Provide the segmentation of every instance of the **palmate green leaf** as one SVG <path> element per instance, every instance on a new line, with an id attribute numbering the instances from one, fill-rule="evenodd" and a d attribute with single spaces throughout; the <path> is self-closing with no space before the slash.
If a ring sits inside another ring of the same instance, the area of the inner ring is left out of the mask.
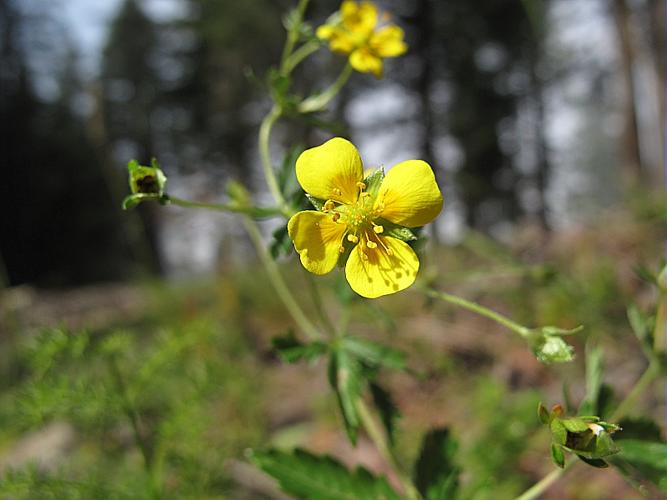
<path id="1" fill-rule="evenodd" d="M 424 437 L 419 457 L 415 463 L 414 478 L 416 487 L 426 500 L 444 500 L 452 499 L 456 494 L 459 483 L 460 468 L 456 465 L 454 460 L 457 449 L 457 444 L 447 428 L 431 429 Z"/>
<path id="2" fill-rule="evenodd" d="M 348 470 L 339 462 L 330 456 L 317 456 L 303 450 L 298 449 L 291 453 L 275 450 L 254 453 L 251 458 L 255 465 L 276 479 L 284 491 L 298 499 L 311 500 L 400 500 L 401 498 L 389 485 L 384 477 L 376 477 L 365 469 L 360 467 L 353 471 Z"/>
<path id="3" fill-rule="evenodd" d="M 320 342 L 313 342 L 306 345 L 297 339 L 291 330 L 287 334 L 275 337 L 272 340 L 273 349 L 284 362 L 291 363 L 295 363 L 302 360 L 311 362 L 317 359 L 328 350 L 327 344 Z"/>
<path id="4" fill-rule="evenodd" d="M 357 404 L 358 400 L 362 397 L 362 392 L 364 387 L 363 368 L 357 359 L 344 349 L 338 349 L 332 352 L 328 369 L 329 382 L 336 393 L 339 405 L 348 437 L 352 444 L 356 444 L 357 436 L 360 423 L 360 418 L 358 413 Z"/>

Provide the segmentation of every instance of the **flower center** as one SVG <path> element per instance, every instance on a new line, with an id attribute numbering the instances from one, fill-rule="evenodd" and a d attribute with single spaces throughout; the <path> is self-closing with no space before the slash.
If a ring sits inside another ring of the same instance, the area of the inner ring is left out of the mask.
<path id="1" fill-rule="evenodd" d="M 358 182 L 359 196 L 354 204 L 337 206 L 333 200 L 329 200 L 324 204 L 323 211 L 332 213 L 333 221 L 346 225 L 344 237 L 350 243 L 360 245 L 363 260 L 368 260 L 368 250 L 380 249 L 385 251 L 388 255 L 392 255 L 392 251 L 386 245 L 379 236 L 384 232 L 384 227 L 373 222 L 382 214 L 382 205 L 375 207 L 375 197 L 366 191 L 366 185 L 362 182 Z M 346 249 L 341 245 L 339 249 L 342 254 Z"/>

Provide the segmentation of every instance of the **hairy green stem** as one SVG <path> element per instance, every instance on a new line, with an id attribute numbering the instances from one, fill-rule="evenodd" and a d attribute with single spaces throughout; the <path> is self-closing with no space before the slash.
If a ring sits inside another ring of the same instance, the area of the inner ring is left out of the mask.
<path id="1" fill-rule="evenodd" d="M 528 337 L 530 333 L 530 329 L 523 326 L 517 323 L 503 315 L 472 301 L 447 293 L 438 291 L 428 288 L 423 288 L 426 295 L 430 297 L 439 299 L 458 306 L 485 317 L 494 321 L 517 333 L 524 338 Z"/>
<path id="2" fill-rule="evenodd" d="M 516 500 L 533 500 L 539 497 L 543 493 L 572 467 L 578 460 L 573 458 L 565 464 L 563 468 L 554 469 L 537 483 L 523 493 L 523 494 L 516 498 Z"/>
<path id="3" fill-rule="evenodd" d="M 407 499 L 412 500 L 421 500 L 422 498 L 419 492 L 409 477 L 403 473 L 397 458 L 389 444 L 386 434 L 363 399 L 359 399 L 357 403 L 357 408 L 362 424 L 368 435 L 383 458 L 394 470 L 404 490 Z"/>
<path id="4" fill-rule="evenodd" d="M 652 360 L 649 365 L 624 399 L 618 406 L 609 418 L 611 420 L 618 420 L 626 416 L 629 410 L 635 407 L 638 397 L 647 389 L 660 373 L 660 363 L 656 360 Z"/>
<path id="5" fill-rule="evenodd" d="M 284 210 L 286 204 L 278 183 L 271 161 L 270 150 L 270 137 L 272 128 L 281 115 L 283 110 L 275 103 L 271 110 L 265 117 L 260 126 L 258 139 L 263 172 L 267 185 L 274 199 L 281 209 Z"/>
<path id="6" fill-rule="evenodd" d="M 289 74 L 306 58 L 318 50 L 321 46 L 319 41 L 312 40 L 306 43 L 293 52 L 286 61 L 283 66 L 283 70 L 284 74 Z"/>
<path id="7" fill-rule="evenodd" d="M 258 253 L 260 259 L 274 288 L 290 314 L 297 323 L 302 331 L 306 335 L 312 340 L 321 340 L 322 334 L 307 317 L 295 299 L 280 272 L 276 263 L 268 253 L 266 249 L 257 223 L 251 218 L 247 216 L 242 217 L 244 226 Z"/>
<path id="8" fill-rule="evenodd" d="M 287 34 L 287 38 L 283 49 L 280 68 L 283 75 L 289 74 L 292 68 L 288 69 L 287 64 L 291 55 L 295 45 L 299 38 L 300 29 L 309 0 L 300 0 L 296 9 L 297 17 Z"/>
<path id="9" fill-rule="evenodd" d="M 352 72 L 352 67 L 348 62 L 339 75 L 335 82 L 331 86 L 321 93 L 309 97 L 303 100 L 297 108 L 300 113 L 307 113 L 323 110 L 328 104 L 340 91 L 347 82 Z"/>
<path id="10" fill-rule="evenodd" d="M 308 281 L 314 306 L 317 313 L 321 320 L 323 326 L 332 336 L 336 336 L 336 330 L 329 316 L 326 312 L 323 303 L 318 287 L 311 273 L 302 268 L 304 273 L 306 274 L 306 280 Z"/>
<path id="11" fill-rule="evenodd" d="M 171 196 L 169 196 L 168 203 L 174 205 L 186 208 L 198 208 L 225 212 L 246 214 L 258 218 L 265 218 L 284 215 L 283 211 L 279 208 L 275 207 L 264 207 L 242 206 L 233 204 L 211 203 L 199 202 L 187 200 Z"/>

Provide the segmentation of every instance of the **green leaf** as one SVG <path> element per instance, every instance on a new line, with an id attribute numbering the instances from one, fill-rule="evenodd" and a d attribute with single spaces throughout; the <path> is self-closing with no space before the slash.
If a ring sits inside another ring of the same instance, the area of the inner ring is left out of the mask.
<path id="1" fill-rule="evenodd" d="M 401 417 L 400 413 L 391 396 L 391 394 L 378 384 L 374 382 L 369 384 L 370 389 L 374 404 L 379 414 L 386 431 L 387 436 L 390 443 L 393 447 L 396 422 Z"/>
<path id="2" fill-rule="evenodd" d="M 603 375 L 603 364 L 602 349 L 588 345 L 586 352 L 586 397 L 579 409 L 579 413 L 592 414 L 599 414 L 599 398 Z"/>
<path id="3" fill-rule="evenodd" d="M 317 359 L 327 351 L 328 347 L 324 342 L 313 342 L 308 344 L 304 344 L 297 339 L 291 330 L 286 335 L 274 337 L 272 340 L 273 349 L 284 362 L 291 363 L 295 363 L 299 361 L 304 360 L 311 362 Z"/>
<path id="4" fill-rule="evenodd" d="M 271 254 L 274 259 L 276 259 L 282 255 L 288 255 L 292 252 L 293 244 L 291 238 L 289 237 L 287 223 L 274 231 L 272 235 L 272 239 L 269 248 Z"/>
<path id="5" fill-rule="evenodd" d="M 298 499 L 311 500 L 352 500 L 369 499 L 401 500 L 401 498 L 389 485 L 385 478 L 375 476 L 363 468 L 359 467 L 353 472 L 346 469 L 340 462 L 329 456 L 317 456 L 305 451 L 298 449 L 291 453 L 275 450 L 254 453 L 251 458 L 255 465 L 276 479 L 284 491 Z"/>
<path id="6" fill-rule="evenodd" d="M 342 344 L 342 348 L 355 356 L 370 368 L 381 367 L 398 370 L 403 370 L 406 366 L 406 357 L 404 353 L 397 350 L 369 340 L 351 336 L 343 337 Z"/>
<path id="7" fill-rule="evenodd" d="M 551 456 L 554 464 L 561 468 L 565 468 L 564 467 L 565 458 L 562 446 L 555 444 L 551 444 Z"/>
<path id="8" fill-rule="evenodd" d="M 440 500 L 451 499 L 455 494 L 458 488 L 459 482 L 460 468 L 454 464 L 454 460 L 457 449 L 457 443 L 451 436 L 447 428 L 431 429 L 424 437 L 419 457 L 415 463 L 414 480 L 417 488 L 425 500 Z"/>
<path id="9" fill-rule="evenodd" d="M 651 419 L 646 417 L 640 417 L 636 418 L 628 418 L 620 421 L 619 425 L 622 431 L 615 440 L 622 441 L 629 439 L 660 442 L 662 432 L 660 426 Z"/>
<path id="10" fill-rule="evenodd" d="M 362 394 L 364 380 L 362 374 L 362 367 L 358 361 L 346 351 L 342 349 L 332 351 L 328 371 L 329 381 L 336 394 L 348 437 L 352 444 L 356 444 L 357 435 L 360 424 L 360 418 L 358 413 L 357 404 Z"/>
<path id="11" fill-rule="evenodd" d="M 652 482 L 663 492 L 667 492 L 667 443 L 652 441 L 647 441 L 636 439 L 623 439 L 620 443 L 621 449 L 621 453 L 612 459 L 612 464 L 622 471 L 626 475 L 642 478 Z"/>
<path id="12" fill-rule="evenodd" d="M 655 325 L 655 316 L 643 312 L 635 304 L 628 306 L 627 313 L 628 320 L 632 329 L 643 348 L 649 352 L 652 352 L 653 348 L 653 333 Z"/>

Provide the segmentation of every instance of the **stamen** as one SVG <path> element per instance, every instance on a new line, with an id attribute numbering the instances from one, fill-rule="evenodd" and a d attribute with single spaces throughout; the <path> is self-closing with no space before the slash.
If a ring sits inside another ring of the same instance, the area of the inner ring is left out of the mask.
<path id="1" fill-rule="evenodd" d="M 335 205 L 333 201 L 334 200 L 328 200 L 324 203 L 323 207 L 323 211 L 326 212 L 332 211 L 335 209 Z"/>
<path id="2" fill-rule="evenodd" d="M 377 225 L 373 223 L 373 229 L 376 234 L 380 234 L 383 233 L 384 229 L 383 226 L 379 225 Z"/>
<path id="3" fill-rule="evenodd" d="M 338 212 L 334 212 L 333 216 L 332 217 L 334 222 L 338 222 L 341 217 L 341 214 Z"/>
<path id="4" fill-rule="evenodd" d="M 333 188 L 332 190 L 333 194 L 337 196 L 341 196 L 342 194 L 342 193 L 341 189 L 337 188 Z"/>
<path id="5" fill-rule="evenodd" d="M 378 244 L 372 241 L 368 241 L 367 244 L 368 248 L 375 249 L 373 248 L 377 248 Z"/>
<path id="6" fill-rule="evenodd" d="M 360 240 L 359 239 L 356 235 L 350 234 L 347 235 L 347 240 L 351 242 L 352 243 L 356 243 Z"/>
<path id="7" fill-rule="evenodd" d="M 341 253 L 341 254 L 345 252 L 345 248 L 341 245 L 338 249 L 339 253 Z"/>
<path id="8" fill-rule="evenodd" d="M 361 191 L 364 191 L 366 188 L 367 187 L 365 183 L 361 182 L 357 182 L 356 185 Z"/>

